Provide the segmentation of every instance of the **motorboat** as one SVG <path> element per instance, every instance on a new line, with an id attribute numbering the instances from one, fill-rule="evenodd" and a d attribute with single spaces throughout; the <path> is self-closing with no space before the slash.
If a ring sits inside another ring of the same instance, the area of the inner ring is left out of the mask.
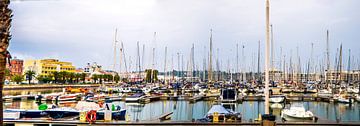
<path id="1" fill-rule="evenodd" d="M 270 97 L 269 100 L 270 102 L 275 103 L 281 103 L 285 101 L 285 96 L 281 95 L 274 95 Z"/>
<path id="2" fill-rule="evenodd" d="M 145 97 L 144 93 L 138 93 L 134 94 L 130 96 L 126 96 L 125 101 L 128 102 L 137 102 L 141 99 Z"/>
<path id="3" fill-rule="evenodd" d="M 112 115 L 112 117 L 111 115 L 112 120 L 125 120 L 126 112 L 126 110 L 124 109 L 122 109 L 118 106 L 119 107 L 115 110 L 113 110 L 111 111 Z M 97 111 L 96 114 L 96 119 L 99 120 L 104 120 L 105 118 L 104 119 L 105 115 L 105 109 L 101 109 Z"/>
<path id="4" fill-rule="evenodd" d="M 314 114 L 310 111 L 306 111 L 304 107 L 302 106 L 304 105 L 299 104 L 295 104 L 293 105 L 288 109 L 283 109 L 281 113 L 281 118 L 286 121 L 300 121 L 311 120 L 315 120 L 315 118 Z"/>
<path id="5" fill-rule="evenodd" d="M 331 90 L 323 89 L 321 90 L 319 90 L 317 94 L 319 95 L 317 96 L 324 97 L 331 97 L 332 95 L 332 91 Z"/>
<path id="6" fill-rule="evenodd" d="M 54 119 L 56 119 L 68 117 L 72 117 L 79 116 L 79 111 L 75 109 L 68 107 L 63 107 L 59 108 L 55 108 L 46 110 L 44 110 L 49 116 L 50 117 Z"/>
<path id="7" fill-rule="evenodd" d="M 32 110 L 18 109 L 5 109 L 4 111 L 3 109 L 4 116 L 4 120 L 5 119 L 8 117 L 4 115 L 10 114 L 10 115 L 14 115 L 14 113 L 18 113 L 19 116 L 16 118 L 39 118 L 44 117 L 48 114 L 42 110 L 34 110 L 36 109 Z M 10 119 L 12 118 L 7 118 Z"/>
<path id="8" fill-rule="evenodd" d="M 221 121 L 225 121 L 229 119 L 233 121 L 241 121 L 241 114 L 225 108 L 221 105 L 213 105 L 209 111 L 207 113 L 204 118 L 200 119 L 197 120 L 202 122 L 206 121 L 204 122 L 212 122 L 213 120 L 214 115 L 216 115 L 218 116 L 218 120 Z"/>
<path id="9" fill-rule="evenodd" d="M 335 94 L 333 98 L 336 102 L 341 103 L 352 103 L 351 99 L 346 97 L 347 96 L 337 94 L 336 95 Z"/>

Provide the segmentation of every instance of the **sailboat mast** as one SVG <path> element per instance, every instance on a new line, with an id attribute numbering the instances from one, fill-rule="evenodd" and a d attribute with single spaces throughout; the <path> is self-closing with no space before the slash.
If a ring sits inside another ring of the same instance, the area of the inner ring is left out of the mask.
<path id="1" fill-rule="evenodd" d="M 152 52 L 152 62 L 151 77 L 151 84 L 153 84 L 154 80 L 154 74 L 155 60 L 155 47 L 153 47 Z M 156 40 L 156 32 L 154 32 L 154 39 L 153 43 L 154 45 L 152 46 L 155 46 Z"/>
<path id="2" fill-rule="evenodd" d="M 271 72 L 274 72 L 274 47 L 273 32 L 273 26 L 274 25 L 270 24 L 271 32 L 271 62 L 270 60 L 271 65 L 270 66 Z M 272 76 L 271 80 L 274 81 L 274 76 Z"/>
<path id="3" fill-rule="evenodd" d="M 238 74 L 239 70 L 238 72 L 239 68 L 239 59 L 238 52 L 239 54 L 238 49 L 238 44 L 236 44 L 236 75 L 235 73 L 236 78 L 234 79 L 238 80 L 239 78 L 238 79 Z"/>
<path id="4" fill-rule="evenodd" d="M 268 69 L 269 61 L 269 47 L 270 43 L 269 38 L 269 29 L 270 31 L 269 24 L 270 24 L 269 21 L 269 0 L 266 0 L 266 40 L 265 57 L 265 92 L 264 90 L 265 96 L 265 114 L 270 114 L 269 111 L 269 67 Z"/>
<path id="5" fill-rule="evenodd" d="M 210 52 L 209 59 L 209 63 L 208 78 L 208 82 L 211 82 L 213 77 L 211 76 L 213 76 L 212 73 L 212 47 L 213 49 L 212 44 L 212 29 L 210 29 L 210 50 L 209 54 Z"/>
<path id="6" fill-rule="evenodd" d="M 340 46 L 340 50 L 339 54 L 340 52 L 339 57 L 339 71 L 340 75 L 339 80 L 340 84 L 339 82 L 340 85 L 342 80 L 341 73 L 342 75 L 342 43 Z"/>
<path id="7" fill-rule="evenodd" d="M 258 46 L 258 60 L 257 64 L 258 62 L 257 66 L 258 64 L 257 68 L 258 80 L 260 82 L 262 82 L 261 78 L 260 69 L 260 41 L 259 39 Z"/>
<path id="8" fill-rule="evenodd" d="M 329 30 L 327 30 L 326 35 L 326 63 L 327 65 L 326 67 L 325 78 L 326 85 L 328 88 L 329 84 L 327 76 L 327 73 L 330 72 L 330 56 L 329 52 L 330 54 L 329 49 Z"/>
<path id="9" fill-rule="evenodd" d="M 164 65 L 164 84 L 167 85 L 166 76 L 167 60 L 167 47 L 165 47 L 165 52 Z"/>
<path id="10" fill-rule="evenodd" d="M 115 29 L 114 42 L 114 59 L 113 70 L 116 71 L 116 50 L 117 40 L 116 36 L 117 38 L 117 28 Z M 113 77 L 113 79 L 114 79 L 114 78 Z"/>
<path id="11" fill-rule="evenodd" d="M 140 49 L 139 44 L 139 40 L 137 43 L 137 63 L 138 67 L 137 65 L 138 69 L 137 67 L 138 71 L 138 78 L 142 78 L 140 77 L 141 73 L 141 64 L 140 57 L 140 53 L 139 49 L 140 51 L 139 47 Z"/>
<path id="12" fill-rule="evenodd" d="M 351 65 L 350 63 L 351 59 L 350 60 L 351 55 L 351 51 L 349 48 L 349 55 L 348 62 L 347 75 L 347 84 L 351 83 L 350 82 L 350 78 L 349 77 Z"/>

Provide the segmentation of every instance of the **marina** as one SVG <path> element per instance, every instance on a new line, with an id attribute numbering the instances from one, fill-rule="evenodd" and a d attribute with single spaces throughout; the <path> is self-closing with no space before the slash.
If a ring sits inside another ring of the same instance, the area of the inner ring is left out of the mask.
<path id="1" fill-rule="evenodd" d="M 94 125 L 258 125 L 262 126 L 291 125 L 319 125 L 323 126 L 360 125 L 360 55 L 356 32 L 358 15 L 354 15 L 358 8 L 359 1 L 351 0 L 346 2 L 332 1 L 313 1 L 297 2 L 264 0 L 260 1 L 208 1 L 196 2 L 171 0 L 171 2 L 154 0 L 140 1 L 112 1 L 100 2 L 94 1 L 87 3 L 76 1 L 41 1 L 36 5 L 32 1 L 2 0 L 0 4 L 1 23 L 0 28 L 0 76 L 1 96 L 0 125 L 13 126 L 54 126 L 67 125 L 71 126 Z M 15 45 L 9 47 L 10 40 Z"/>

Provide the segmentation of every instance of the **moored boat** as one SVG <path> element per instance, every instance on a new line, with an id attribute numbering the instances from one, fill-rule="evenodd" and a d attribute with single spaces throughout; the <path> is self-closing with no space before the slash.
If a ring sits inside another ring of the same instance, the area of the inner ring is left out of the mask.
<path id="1" fill-rule="evenodd" d="M 288 109 L 286 109 L 282 110 L 281 114 L 281 118 L 286 121 L 299 121 L 314 120 L 315 122 L 315 117 L 313 113 L 310 111 L 306 111 L 304 107 L 302 105 L 296 104 L 294 105 L 293 105 Z"/>
<path id="2" fill-rule="evenodd" d="M 212 122 L 214 117 L 214 116 L 218 116 L 218 120 L 221 121 L 231 120 L 234 121 L 241 121 L 241 114 L 237 112 L 235 112 L 231 110 L 226 109 L 221 105 L 213 105 L 209 111 L 207 113 L 203 119 L 199 119 L 198 121 L 205 121 L 210 122 L 208 121 Z"/>

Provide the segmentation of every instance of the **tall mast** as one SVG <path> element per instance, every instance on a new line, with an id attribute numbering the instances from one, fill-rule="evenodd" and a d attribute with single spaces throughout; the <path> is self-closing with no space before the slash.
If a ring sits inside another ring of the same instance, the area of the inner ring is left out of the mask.
<path id="1" fill-rule="evenodd" d="M 180 76 L 180 53 L 177 53 L 178 61 L 178 70 L 177 75 L 178 73 L 177 77 L 178 75 L 178 82 L 180 79 L 179 80 Z"/>
<path id="2" fill-rule="evenodd" d="M 342 78 L 341 79 L 342 67 L 342 43 L 340 46 L 340 50 L 339 54 L 340 52 L 339 57 L 339 71 L 340 75 L 339 80 L 340 83 L 338 84 L 341 84 Z"/>
<path id="3" fill-rule="evenodd" d="M 203 81 L 205 81 L 206 73 L 206 48 L 204 45 L 204 53 L 203 66 Z"/>
<path id="4" fill-rule="evenodd" d="M 258 78 L 259 82 L 263 82 L 261 80 L 260 67 L 260 41 L 259 39 L 258 46 L 258 57 L 257 61 L 258 59 L 257 63 L 258 67 L 257 65 L 257 70 Z"/>
<path id="5" fill-rule="evenodd" d="M 350 75 L 351 62 L 350 64 L 351 58 L 350 60 L 351 55 L 351 51 L 349 48 L 349 55 L 348 62 L 347 75 L 347 84 L 351 83 L 350 82 L 349 73 Z"/>
<path id="6" fill-rule="evenodd" d="M 155 47 L 153 47 L 152 52 L 153 53 L 152 56 L 152 62 L 151 77 L 151 84 L 153 84 L 154 78 L 154 74 L 155 60 Z M 154 32 L 154 39 L 153 43 L 154 45 L 152 46 L 155 46 L 156 40 L 156 32 Z"/>
<path id="7" fill-rule="evenodd" d="M 143 44 L 142 55 L 142 62 L 141 66 L 142 66 L 141 70 L 144 71 L 146 71 L 144 69 L 145 55 L 145 44 Z"/>
<path id="8" fill-rule="evenodd" d="M 268 69 L 269 61 L 269 47 L 270 43 L 269 38 L 270 37 L 269 34 L 269 28 L 270 30 L 269 26 L 270 22 L 269 24 L 269 0 L 266 0 L 266 40 L 265 57 L 265 89 L 264 94 L 265 92 L 265 114 L 270 114 L 269 111 L 269 67 Z"/>
<path id="9" fill-rule="evenodd" d="M 329 52 L 330 54 L 329 49 L 329 30 L 327 30 L 326 35 L 326 65 L 327 63 L 326 70 L 328 72 L 325 72 L 325 81 L 328 88 L 329 85 L 329 81 L 328 83 L 327 75 L 326 75 L 329 71 L 330 73 L 330 56 Z"/>
<path id="10" fill-rule="evenodd" d="M 116 50 L 117 40 L 116 36 L 117 38 L 117 28 L 115 29 L 114 42 L 114 59 L 113 70 L 116 71 Z"/>
<path id="11" fill-rule="evenodd" d="M 210 50 L 209 63 L 209 67 L 208 74 L 209 72 L 208 77 L 208 82 L 211 82 L 213 77 L 212 72 L 212 47 L 213 49 L 212 44 L 212 29 L 210 29 Z"/>
<path id="12" fill-rule="evenodd" d="M 236 78 L 234 79 L 238 80 L 239 78 L 238 79 L 238 74 L 239 70 L 238 72 L 239 68 L 239 58 L 238 54 L 239 56 L 238 52 L 239 54 L 238 49 L 238 44 L 236 44 L 236 75 L 235 73 Z"/>
<path id="13" fill-rule="evenodd" d="M 137 63 L 138 67 L 137 65 L 138 69 L 137 67 L 138 71 L 137 69 L 138 73 L 138 77 L 140 78 L 141 71 L 141 67 L 140 54 L 139 47 L 140 49 L 139 44 L 139 40 L 137 43 Z"/>
<path id="14" fill-rule="evenodd" d="M 273 28 L 272 24 L 270 25 L 271 31 L 271 59 L 270 64 L 271 62 L 270 67 L 271 71 L 274 72 L 274 48 L 273 33 Z M 271 80 L 274 81 L 274 76 L 272 76 Z"/>
<path id="15" fill-rule="evenodd" d="M 246 65 L 244 64 L 246 64 L 245 60 L 244 51 L 244 45 L 242 45 L 242 62 L 243 62 L 241 70 L 242 72 L 241 80 L 245 82 L 246 73 L 245 70 L 246 72 L 245 68 L 246 70 Z"/>
<path id="16" fill-rule="evenodd" d="M 327 61 L 327 70 L 330 70 L 330 57 L 329 52 L 330 54 L 329 49 L 329 30 L 327 30 L 326 39 L 326 47 Z"/>
<path id="17" fill-rule="evenodd" d="M 167 60 L 167 48 L 165 45 L 165 52 L 164 65 L 164 84 L 167 85 L 166 76 Z"/>
<path id="18" fill-rule="evenodd" d="M 219 61 L 219 48 L 217 48 L 217 52 L 216 63 L 216 80 L 219 81 L 220 79 L 220 74 Z"/>

